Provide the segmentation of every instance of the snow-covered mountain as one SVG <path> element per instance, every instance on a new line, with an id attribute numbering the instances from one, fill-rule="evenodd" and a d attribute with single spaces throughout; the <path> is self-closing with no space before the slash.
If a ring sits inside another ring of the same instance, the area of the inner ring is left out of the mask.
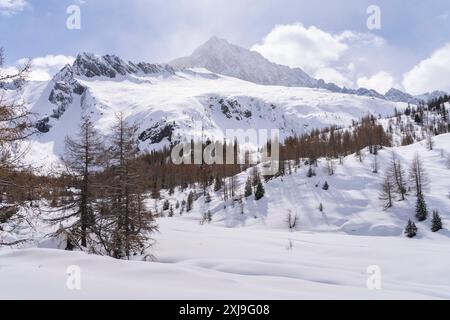
<path id="1" fill-rule="evenodd" d="M 449 94 L 449 93 L 442 91 L 436 90 L 438 91 L 435 91 L 427 93 L 420 95 L 415 96 L 415 98 L 421 101 L 423 101 L 428 102 L 432 100 Z"/>
<path id="2" fill-rule="evenodd" d="M 386 99 L 396 102 L 405 102 L 417 104 L 419 100 L 420 99 L 417 99 L 411 95 L 400 90 L 393 88 L 391 88 L 385 95 Z"/>
<path id="3" fill-rule="evenodd" d="M 156 149 L 187 136 L 200 137 L 203 129 L 205 134 L 212 139 L 223 140 L 226 129 L 280 129 L 281 138 L 306 132 L 314 128 L 321 128 L 331 125 L 346 126 L 367 114 L 393 115 L 395 107 L 400 110 L 407 106 L 403 103 L 396 103 L 375 97 L 360 96 L 352 94 L 336 93 L 323 89 L 296 87 L 266 86 L 214 73 L 204 69 L 186 69 L 176 72 L 171 66 L 128 62 L 116 56 L 98 56 L 91 54 L 79 54 L 73 65 L 64 67 L 51 81 L 44 83 L 28 83 L 24 92 L 26 102 L 38 118 L 37 125 L 40 134 L 34 138 L 34 158 L 48 159 L 62 154 L 64 150 L 64 136 L 76 133 L 82 114 L 89 114 L 95 122 L 97 128 L 104 134 L 108 133 L 117 112 L 123 112 L 129 121 L 138 122 L 140 129 L 139 136 L 143 150 Z M 203 123 L 203 128 L 195 127 L 198 122 Z"/>
<path id="4" fill-rule="evenodd" d="M 288 67 L 270 62 L 259 53 L 229 43 L 225 40 L 213 37 L 194 51 L 191 56 L 177 59 L 169 63 L 169 64 L 178 69 L 195 68 L 199 67 L 207 69 L 215 73 L 233 77 L 258 84 L 267 85 L 274 85 L 294 87 L 317 87 L 317 81 L 299 68 L 292 69 Z"/>
<path id="5" fill-rule="evenodd" d="M 204 68 L 212 72 L 263 85 L 269 85 L 293 87 L 304 87 L 325 89 L 337 93 L 351 94 L 378 98 L 396 102 L 400 102 L 417 104 L 418 102 L 423 100 L 426 102 L 434 97 L 446 94 L 442 92 L 429 93 L 414 97 L 409 94 L 396 89 L 392 89 L 384 95 L 372 89 L 360 88 L 356 89 L 348 88 L 342 88 L 333 83 L 328 83 L 321 79 L 315 79 L 299 68 L 292 68 L 271 62 L 256 51 L 252 51 L 230 43 L 223 39 L 213 37 L 204 44 L 197 48 L 190 56 L 177 59 L 168 63 L 176 69 L 181 70 L 189 68 Z"/>

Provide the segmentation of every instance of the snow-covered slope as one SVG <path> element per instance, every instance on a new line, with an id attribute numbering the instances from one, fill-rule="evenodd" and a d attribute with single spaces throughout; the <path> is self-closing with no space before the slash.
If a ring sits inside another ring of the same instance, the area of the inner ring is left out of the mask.
<path id="1" fill-rule="evenodd" d="M 322 89 L 293 87 L 265 86 L 213 73 L 204 69 L 192 69 L 176 72 L 168 66 L 160 65 L 147 65 L 125 62 L 119 58 L 110 56 L 101 57 L 89 54 L 83 54 L 78 56 L 73 66 L 66 66 L 49 83 L 30 83 L 25 89 L 25 99 L 39 120 L 37 124 L 40 134 L 35 137 L 31 147 L 35 151 L 31 156 L 35 161 L 49 163 L 47 158 L 62 155 L 65 135 L 76 133 L 81 116 L 86 113 L 92 117 L 97 128 L 104 134 L 108 133 L 117 112 L 123 112 L 129 121 L 138 122 L 140 129 L 139 136 L 143 150 L 157 149 L 169 141 L 189 136 L 200 137 L 202 128 L 194 127 L 199 122 L 203 123 L 204 134 L 214 139 L 222 140 L 226 129 L 279 129 L 282 138 L 331 125 L 345 126 L 369 113 L 386 116 L 394 114 L 394 108 L 403 109 L 407 105 L 374 98 L 349 94 L 335 93 Z"/>
<path id="2" fill-rule="evenodd" d="M 243 202 L 243 214 L 239 202 L 227 201 L 225 210 L 221 192 L 212 193 L 212 203 L 205 203 L 202 196 L 195 202 L 191 212 L 157 219 L 160 232 L 155 235 L 154 262 L 122 261 L 82 253 L 51 249 L 58 246 L 58 241 L 47 239 L 48 225 L 41 221 L 32 228 L 23 226 L 14 230 L 6 240 L 13 241 L 15 232 L 18 236 L 33 235 L 36 245 L 27 249 L 1 249 L 0 254 L 1 263 L 0 282 L 5 290 L 0 290 L 0 299 L 22 298 L 61 299 L 252 299 L 450 299 L 450 280 L 448 276 L 450 233 L 450 201 L 448 194 L 450 187 L 450 171 L 447 158 L 450 150 L 450 133 L 436 137 L 436 149 L 429 152 L 422 143 L 382 150 L 379 154 L 380 173 L 372 173 L 372 157 L 366 154 L 362 163 L 353 155 L 346 157 L 342 165 L 336 164 L 335 176 L 328 176 L 321 159 L 314 178 L 306 178 L 306 166 L 300 167 L 290 175 L 273 179 L 265 184 L 266 196 L 258 202 L 251 197 Z M 417 225 L 419 230 L 416 238 L 410 239 L 403 236 L 403 227 L 408 219 L 414 219 L 414 196 L 410 194 L 406 202 L 395 202 L 394 209 L 384 210 L 378 198 L 379 187 L 392 151 L 396 152 L 403 165 L 407 166 L 417 152 L 421 155 L 431 182 L 425 196 L 429 210 L 439 209 L 445 229 L 433 234 L 430 230 L 430 219 Z M 79 266 L 81 271 L 81 290 L 67 290 L 67 273 L 68 266 Z M 380 271 L 381 290 L 369 290 L 366 283 L 374 270 Z M 161 195 L 173 204 L 186 198 L 188 191 L 177 190 L 171 197 L 164 191 Z M 297 228 L 288 230 L 287 213 L 298 214 Z M 211 224 L 200 224 L 201 217 L 209 209 L 213 215 Z M 150 201 L 149 206 L 161 210 L 162 201 Z M 247 173 L 241 173 L 238 178 L 241 192 Z M 327 191 L 320 188 L 326 179 L 331 188 Z M 323 203 L 324 213 L 319 212 L 319 203 Z"/>
<path id="3" fill-rule="evenodd" d="M 256 229 L 268 229 L 288 230 L 287 218 L 289 213 L 293 216 L 297 215 L 298 221 L 295 230 L 300 231 L 327 233 L 341 233 L 352 235 L 392 236 L 397 237 L 402 236 L 408 218 L 414 220 L 416 200 L 413 191 L 409 192 L 406 201 L 395 201 L 392 209 L 384 210 L 379 196 L 382 182 L 388 170 L 394 152 L 407 172 L 414 156 L 418 153 L 423 161 L 430 183 L 425 195 L 430 213 L 435 209 L 439 211 L 446 226 L 450 226 L 450 133 L 435 137 L 435 150 L 428 151 L 424 141 L 407 146 L 381 149 L 377 157 L 378 173 L 373 172 L 374 156 L 365 151 L 362 162 L 354 155 L 345 157 L 340 165 L 338 160 L 334 160 L 335 175 L 329 176 L 326 159 L 319 159 L 319 166 L 315 169 L 316 177 L 306 178 L 309 166 L 301 164 L 300 168 L 292 167 L 292 174 L 270 180 L 264 185 L 266 192 L 264 199 L 256 201 L 251 197 L 245 200 L 242 206 L 238 201 L 228 200 L 225 209 L 221 193 L 214 193 L 211 203 L 204 203 L 202 198 L 197 202 L 189 219 L 196 215 L 199 220 L 205 212 L 212 211 L 214 225 L 227 228 L 232 227 Z M 430 232 L 430 219 L 424 223 L 418 223 L 419 238 L 436 239 L 444 238 L 449 241 L 450 234 L 447 230 L 437 234 Z M 244 187 L 251 169 L 238 175 L 236 195 L 244 195 Z M 180 195 L 169 196 L 171 203 L 175 208 L 175 202 L 186 199 L 188 190 Z M 321 189 L 326 180 L 329 185 L 329 190 Z M 321 203 L 323 207 L 323 213 L 318 209 Z M 154 208 L 155 204 L 151 202 L 150 207 Z M 157 205 L 162 206 L 162 200 Z"/>

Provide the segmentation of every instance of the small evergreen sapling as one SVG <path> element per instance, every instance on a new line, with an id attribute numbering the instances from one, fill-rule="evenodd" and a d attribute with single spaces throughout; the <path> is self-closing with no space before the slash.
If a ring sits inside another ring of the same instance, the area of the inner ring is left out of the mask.
<path id="1" fill-rule="evenodd" d="M 191 191 L 188 196 L 187 200 L 187 204 L 186 211 L 189 212 L 191 211 L 193 206 L 194 198 L 195 197 L 193 192 Z"/>
<path id="2" fill-rule="evenodd" d="M 407 237 L 412 238 L 416 236 L 418 230 L 415 224 L 415 223 L 410 220 L 409 220 L 407 225 L 405 229 L 405 233 Z"/>
<path id="3" fill-rule="evenodd" d="M 319 207 L 319 211 L 322 212 L 324 211 L 324 208 L 322 203 L 320 203 Z"/>
<path id="4" fill-rule="evenodd" d="M 307 175 L 308 178 L 312 178 L 312 177 L 316 176 L 316 174 L 313 168 L 312 167 L 311 165 L 308 170 Z"/>
<path id="5" fill-rule="evenodd" d="M 422 194 L 419 194 L 417 198 L 416 209 L 416 217 L 418 220 L 419 221 L 425 221 L 428 217 L 428 212 L 426 203 L 424 198 Z"/>
<path id="6" fill-rule="evenodd" d="M 326 191 L 329 190 L 329 185 L 327 181 L 326 180 L 322 188 L 322 189 Z"/>
<path id="7" fill-rule="evenodd" d="M 252 189 L 252 185 L 250 177 L 247 180 L 245 187 L 245 193 L 244 195 L 246 198 L 252 195 L 253 191 Z"/>
<path id="8" fill-rule="evenodd" d="M 263 186 L 261 180 L 257 185 L 255 193 L 255 199 L 258 200 L 259 200 L 264 197 L 265 191 L 264 187 Z"/>
<path id="9" fill-rule="evenodd" d="M 163 203 L 163 211 L 165 211 L 169 210 L 170 205 L 169 200 L 166 199 Z"/>
<path id="10" fill-rule="evenodd" d="M 437 210 L 434 210 L 433 213 L 432 223 L 431 230 L 432 232 L 436 232 L 443 229 L 443 226 L 441 218 Z"/>

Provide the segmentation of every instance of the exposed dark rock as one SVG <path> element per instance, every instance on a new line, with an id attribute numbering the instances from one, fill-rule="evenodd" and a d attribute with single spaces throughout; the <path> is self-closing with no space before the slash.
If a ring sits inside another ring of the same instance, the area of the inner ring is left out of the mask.
<path id="1" fill-rule="evenodd" d="M 173 74 L 175 73 L 174 69 L 168 65 L 153 64 L 142 62 L 136 64 L 132 62 L 127 62 L 117 56 L 111 55 L 99 56 L 88 53 L 84 53 L 78 55 L 73 65 L 73 69 L 75 74 L 89 78 L 98 77 L 114 78 L 118 75 L 137 74 L 141 73 L 146 74 L 158 74 L 162 73 Z"/>
<path id="2" fill-rule="evenodd" d="M 35 125 L 35 126 L 38 131 L 42 133 L 46 133 L 49 132 L 51 127 L 49 123 L 49 119 L 50 118 L 46 117 L 42 119 L 37 121 Z"/>
<path id="3" fill-rule="evenodd" d="M 174 129 L 175 129 L 175 123 L 168 123 L 165 121 L 160 121 L 152 126 L 152 127 L 142 132 L 139 136 L 139 140 L 143 141 L 150 141 L 150 144 L 154 144 L 159 143 L 164 139 L 167 138 L 169 142 L 171 142 Z"/>

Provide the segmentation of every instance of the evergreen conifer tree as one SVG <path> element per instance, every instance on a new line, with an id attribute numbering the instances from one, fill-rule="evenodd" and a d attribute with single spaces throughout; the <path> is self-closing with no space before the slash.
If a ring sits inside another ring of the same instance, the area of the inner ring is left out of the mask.
<path id="1" fill-rule="evenodd" d="M 244 194 L 246 198 L 252 195 L 253 191 L 252 189 L 252 185 L 250 177 L 247 180 L 245 187 L 245 194 Z"/>
<path id="2" fill-rule="evenodd" d="M 410 220 L 409 220 L 407 225 L 405 229 L 405 234 L 408 236 L 406 237 L 412 238 L 416 236 L 418 230 L 415 224 Z"/>
<path id="3" fill-rule="evenodd" d="M 432 232 L 436 232 L 442 229 L 443 229 L 442 221 L 439 214 L 437 210 L 434 210 L 433 213 L 432 224 L 431 228 Z"/>
<path id="4" fill-rule="evenodd" d="M 189 212 L 192 210 L 194 198 L 194 193 L 191 191 L 188 196 L 187 201 L 186 211 Z"/>
<path id="5" fill-rule="evenodd" d="M 257 185 L 255 193 L 255 199 L 258 200 L 259 200 L 264 197 L 265 191 L 264 187 L 263 186 L 261 180 Z"/>
<path id="6" fill-rule="evenodd" d="M 422 194 L 419 194 L 417 198 L 416 209 L 416 217 L 418 220 L 419 221 L 425 221 L 428 217 L 428 212 L 426 203 L 424 198 Z"/>

